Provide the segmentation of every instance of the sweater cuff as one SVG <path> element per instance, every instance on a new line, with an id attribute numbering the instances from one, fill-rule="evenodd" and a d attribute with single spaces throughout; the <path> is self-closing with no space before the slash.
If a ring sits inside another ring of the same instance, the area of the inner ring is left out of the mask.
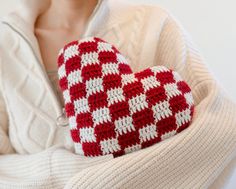
<path id="1" fill-rule="evenodd" d="M 114 159 L 113 155 L 109 154 L 104 156 L 92 157 L 88 157 L 76 154 L 66 149 L 62 146 L 59 146 L 57 150 L 54 151 L 51 157 L 50 163 L 51 177 L 51 181 L 54 189 L 55 188 L 60 188 L 61 186 L 65 186 L 66 183 L 74 176 L 79 172 L 85 169 L 108 161 Z"/>

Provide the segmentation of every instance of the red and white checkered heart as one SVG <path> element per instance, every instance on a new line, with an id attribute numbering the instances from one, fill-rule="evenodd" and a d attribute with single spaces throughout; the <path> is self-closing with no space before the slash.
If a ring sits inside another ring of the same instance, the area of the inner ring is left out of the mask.
<path id="1" fill-rule="evenodd" d="M 163 66 L 154 66 L 135 73 L 133 73 L 128 63 L 123 55 L 112 45 L 102 39 L 95 37 L 88 37 L 78 41 L 74 41 L 66 45 L 61 50 L 58 56 L 58 73 L 60 86 L 64 96 L 66 116 L 68 116 L 71 135 L 75 145 L 75 149 L 76 153 L 87 156 L 97 156 L 111 154 L 115 157 L 119 156 L 153 145 L 174 135 L 187 128 L 190 124 L 193 116 L 194 108 L 194 104 L 191 89 L 178 73 Z"/>

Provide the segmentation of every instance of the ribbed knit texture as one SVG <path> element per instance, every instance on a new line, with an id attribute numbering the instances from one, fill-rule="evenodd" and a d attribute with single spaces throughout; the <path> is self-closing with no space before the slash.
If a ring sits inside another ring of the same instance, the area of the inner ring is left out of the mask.
<path id="1" fill-rule="evenodd" d="M 219 182 L 222 187 L 233 169 L 229 169 L 235 159 L 236 153 L 236 105 L 214 78 L 201 55 L 193 44 L 191 39 L 176 19 L 165 10 L 157 6 L 133 5 L 125 1 L 104 0 L 89 25 L 83 36 L 98 36 L 115 45 L 132 62 L 131 67 L 134 72 L 156 65 L 165 65 L 177 71 L 190 86 L 194 97 L 195 111 L 192 124 L 182 132 L 162 142 L 144 149 L 116 158 L 110 155 L 91 158 L 73 154 L 73 143 L 70 139 L 68 126 L 64 128 L 56 125 L 56 119 L 61 113 L 56 97 L 50 88 L 49 81 L 40 66 L 41 60 L 38 47 L 33 32 L 33 24 L 38 13 L 37 9 L 43 1 L 35 1 L 31 4 L 25 4 L 23 9 L 19 10 L 5 18 L 0 29 L 0 136 L 0 188 L 7 189 L 17 188 L 22 189 L 58 189 L 63 188 L 70 189 L 80 188 L 99 189 L 122 188 L 135 189 L 139 188 L 151 189 L 158 188 L 163 189 L 178 188 L 182 189 L 217 188 Z"/>

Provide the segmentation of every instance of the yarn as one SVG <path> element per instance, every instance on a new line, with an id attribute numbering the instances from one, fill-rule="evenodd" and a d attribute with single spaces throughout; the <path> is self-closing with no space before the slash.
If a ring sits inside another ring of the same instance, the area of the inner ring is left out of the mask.
<path id="1" fill-rule="evenodd" d="M 181 77 L 177 72 L 164 66 L 153 66 L 138 72 L 134 73 L 125 57 L 121 54 L 115 46 L 98 37 L 87 37 L 82 39 L 73 41 L 65 45 L 60 51 L 58 57 L 58 73 L 60 89 L 62 90 L 65 103 L 66 116 L 68 117 L 71 135 L 74 143 L 76 153 L 82 155 L 91 157 L 112 154 L 116 157 L 145 148 L 158 143 L 179 133 L 188 127 L 191 123 L 194 110 L 194 102 L 190 87 Z"/>

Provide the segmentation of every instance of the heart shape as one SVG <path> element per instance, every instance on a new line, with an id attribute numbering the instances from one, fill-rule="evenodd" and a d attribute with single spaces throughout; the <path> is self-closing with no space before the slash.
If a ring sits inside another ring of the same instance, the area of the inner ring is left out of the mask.
<path id="1" fill-rule="evenodd" d="M 65 102 L 65 111 L 68 118 L 72 139 L 73 139 L 76 153 L 85 156 L 99 156 L 108 154 L 112 154 L 116 157 L 153 145 L 170 137 L 182 131 L 188 127 L 192 120 L 194 109 L 194 103 L 190 87 L 181 77 L 178 73 L 164 66 L 154 66 L 135 73 L 132 72 L 131 68 L 126 59 L 113 45 L 98 37 L 87 37 L 80 40 L 70 42 L 61 49 L 58 56 L 58 70 L 59 84 L 62 91 Z"/>

